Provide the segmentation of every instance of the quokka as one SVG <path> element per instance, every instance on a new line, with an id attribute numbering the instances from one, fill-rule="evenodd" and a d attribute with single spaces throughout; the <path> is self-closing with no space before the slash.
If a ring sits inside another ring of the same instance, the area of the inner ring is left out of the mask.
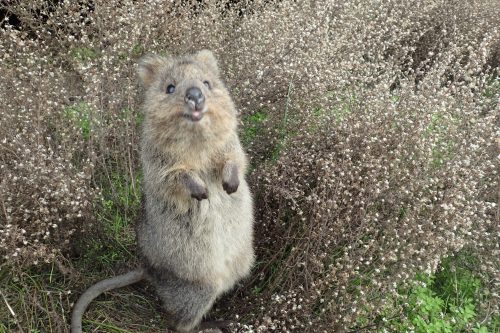
<path id="1" fill-rule="evenodd" d="M 82 315 L 89 303 L 102 292 L 127 285 L 145 279 L 154 285 L 168 316 L 169 328 L 179 332 L 194 332 L 206 328 L 215 328 L 223 323 L 202 321 L 203 316 L 209 311 L 217 297 L 230 289 L 240 280 L 248 275 L 254 262 L 253 239 L 253 206 L 252 197 L 244 177 L 247 161 L 237 134 L 237 116 L 234 104 L 226 88 L 220 79 L 217 61 L 211 51 L 203 50 L 191 55 L 177 57 L 145 56 L 139 61 L 138 74 L 146 91 L 143 110 L 144 118 L 140 153 L 143 171 L 143 193 L 142 212 L 137 225 L 137 238 L 142 267 L 130 272 L 98 283 L 87 290 L 80 298 L 74 308 L 71 327 L 73 332 L 81 332 Z"/>

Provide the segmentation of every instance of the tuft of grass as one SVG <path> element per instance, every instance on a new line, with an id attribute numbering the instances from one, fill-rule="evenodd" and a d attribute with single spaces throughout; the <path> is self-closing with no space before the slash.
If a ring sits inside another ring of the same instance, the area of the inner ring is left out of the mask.
<path id="1" fill-rule="evenodd" d="M 243 124 L 243 128 L 241 134 L 241 141 L 244 146 L 248 147 L 255 138 L 258 137 L 263 130 L 263 126 L 268 117 L 266 109 L 262 109 L 252 114 L 242 118 Z"/>
<path id="2" fill-rule="evenodd" d="M 54 264 L 41 264 L 30 268 L 15 276 L 12 273 L 0 279 L 0 300 L 3 306 L 0 306 L 0 317 L 4 319 L 0 324 L 0 332 L 61 332 L 66 330 L 65 326 L 66 316 L 65 309 L 69 308 L 70 280 L 65 278 L 60 272 L 57 266 Z M 2 272 L 7 272 L 10 268 L 3 266 Z"/>
<path id="3" fill-rule="evenodd" d="M 135 44 L 130 50 L 129 52 L 123 52 L 118 54 L 118 58 L 121 60 L 125 60 L 130 56 L 134 59 L 138 59 L 140 56 L 144 54 L 145 50 L 143 46 L 139 44 Z"/>
<path id="4" fill-rule="evenodd" d="M 319 127 L 332 122 L 336 125 L 341 124 L 352 112 L 357 102 L 356 95 L 351 92 L 345 92 L 337 94 L 333 91 L 328 91 L 325 96 L 337 100 L 337 103 L 333 106 L 329 108 L 324 108 L 320 106 L 313 107 L 312 115 L 317 122 L 311 121 L 307 129 L 308 132 L 313 134 L 318 133 Z M 392 97 L 391 100 L 395 100 Z"/>
<path id="5" fill-rule="evenodd" d="M 82 137 L 87 140 L 90 138 L 91 130 L 91 107 L 87 103 L 83 102 L 78 103 L 67 107 L 63 110 L 65 117 L 71 121 L 80 129 Z"/>
<path id="6" fill-rule="evenodd" d="M 133 178 L 129 180 L 123 175 L 117 172 L 110 174 L 109 187 L 103 188 L 101 198 L 101 205 L 97 215 L 108 227 L 113 236 L 118 237 L 125 227 L 129 226 L 136 215 L 141 201 L 140 185 L 141 181 L 141 172 L 136 172 Z"/>
<path id="7" fill-rule="evenodd" d="M 406 299 L 405 303 L 401 304 L 402 310 L 401 315 L 388 319 L 382 319 L 383 324 L 379 332 L 407 332 L 411 331 L 417 333 L 441 333 L 468 332 L 481 333 L 496 332 L 498 318 L 492 317 L 489 324 L 484 324 L 487 320 L 478 318 L 478 307 L 484 295 L 484 288 L 480 278 L 476 276 L 470 264 L 477 263 L 477 259 L 467 253 L 463 252 L 454 257 L 444 259 L 436 273 L 430 275 L 422 273 L 418 274 L 408 288 L 399 289 L 399 296 L 395 299 Z"/>
<path id="8" fill-rule="evenodd" d="M 449 131 L 455 130 L 460 121 L 460 120 L 453 116 L 447 115 L 439 111 L 432 114 L 430 121 L 423 133 L 424 137 L 435 142 L 434 143 L 431 153 L 431 166 L 435 168 L 439 168 L 447 161 L 452 159 L 454 154 L 455 143 L 446 138 Z"/>
<path id="9" fill-rule="evenodd" d="M 490 99 L 500 94 L 500 79 L 499 77 L 495 77 L 491 75 L 487 82 L 486 86 L 482 94 L 485 98 Z"/>
<path id="10" fill-rule="evenodd" d="M 145 49 L 143 45 L 139 44 L 135 44 L 132 49 L 131 52 L 132 56 L 133 56 L 137 58 L 141 56 L 145 51 Z"/>
<path id="11" fill-rule="evenodd" d="M 82 63 L 86 63 L 90 61 L 98 58 L 99 56 L 98 52 L 92 48 L 84 47 L 76 47 L 71 49 L 70 53 L 71 57 Z"/>
<path id="12" fill-rule="evenodd" d="M 288 122 L 289 124 L 289 110 L 291 98 L 291 94 L 293 89 L 293 85 L 291 81 L 288 85 L 288 89 L 286 97 L 286 101 L 282 120 L 277 127 L 277 142 L 272 150 L 271 155 L 271 161 L 276 162 L 281 152 L 285 145 L 285 141 L 288 135 L 293 135 L 293 133 L 289 133 Z"/>
<path id="13" fill-rule="evenodd" d="M 135 234 L 132 226 L 140 207 L 141 199 L 140 185 L 141 179 L 141 172 L 135 172 L 133 179 L 128 179 L 122 174 L 115 172 L 110 175 L 108 180 L 103 182 L 104 185 L 102 189 L 101 194 L 94 205 L 95 214 L 103 226 L 106 242 L 101 239 L 92 239 L 85 255 L 87 261 L 98 263 L 102 265 L 109 265 L 127 261 L 134 256 L 129 250 L 134 246 L 135 240 Z"/>

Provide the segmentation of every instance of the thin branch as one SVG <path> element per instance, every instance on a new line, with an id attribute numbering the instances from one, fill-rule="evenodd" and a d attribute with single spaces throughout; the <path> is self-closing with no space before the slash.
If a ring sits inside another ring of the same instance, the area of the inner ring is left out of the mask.
<path id="1" fill-rule="evenodd" d="M 7 299 L 4 294 L 3 291 L 0 290 L 0 294 L 2 297 L 9 311 L 13 317 L 15 322 L 16 323 L 18 328 L 21 333 L 24 333 L 24 331 L 20 325 L 20 324 L 15 313 L 13 309 L 8 302 Z"/>

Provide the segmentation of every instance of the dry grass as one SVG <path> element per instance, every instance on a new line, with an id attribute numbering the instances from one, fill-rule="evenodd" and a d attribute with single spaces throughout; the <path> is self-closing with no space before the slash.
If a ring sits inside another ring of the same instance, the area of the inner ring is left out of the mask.
<path id="1" fill-rule="evenodd" d="M 252 277 L 220 302 L 211 315 L 240 321 L 235 332 L 294 331 L 303 332 L 382 331 L 384 319 L 402 314 L 393 301 L 399 287 L 411 281 L 417 273 L 435 271 L 441 260 L 467 247 L 481 262 L 474 270 L 482 279 L 486 297 L 478 315 L 487 323 L 495 311 L 499 312 L 500 234 L 498 202 L 499 101 L 500 11 L 495 1 L 445 1 L 373 2 L 364 0 L 319 2 L 309 1 L 186 1 L 177 5 L 167 1 L 99 1 L 60 2 L 42 0 L 1 2 L 0 57 L 0 100 L 0 291 L 0 332 L 66 332 L 72 303 L 80 292 L 95 281 L 135 266 L 133 224 L 140 196 L 140 169 L 137 158 L 140 95 L 135 74 L 135 61 L 144 53 L 181 54 L 208 47 L 218 55 L 225 79 L 241 114 L 241 136 L 251 159 L 252 169 L 248 176 L 256 198 L 256 244 L 258 261 Z M 88 331 L 111 332 L 160 332 L 163 326 L 159 305 L 150 287 L 142 284 L 102 296 L 86 314 Z"/>

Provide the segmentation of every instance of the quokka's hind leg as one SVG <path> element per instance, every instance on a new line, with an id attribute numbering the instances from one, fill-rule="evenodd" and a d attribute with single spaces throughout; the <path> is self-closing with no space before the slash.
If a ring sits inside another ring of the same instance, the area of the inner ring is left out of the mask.
<path id="1" fill-rule="evenodd" d="M 203 317 L 211 308 L 217 296 L 216 291 L 213 287 L 180 279 L 172 274 L 162 274 L 161 279 L 156 278 L 153 282 L 156 286 L 157 292 L 162 301 L 168 317 L 168 327 L 178 333 L 190 333 L 197 332 L 197 329 L 200 324 Z"/>

